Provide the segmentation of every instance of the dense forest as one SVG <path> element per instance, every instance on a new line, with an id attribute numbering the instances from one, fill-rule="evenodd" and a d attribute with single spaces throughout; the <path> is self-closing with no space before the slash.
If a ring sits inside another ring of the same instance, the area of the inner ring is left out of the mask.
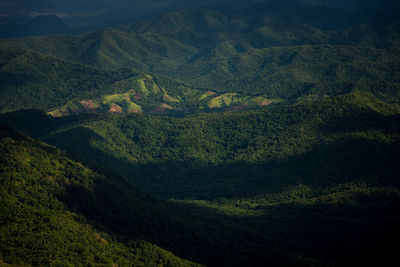
<path id="1" fill-rule="evenodd" d="M 143 191 L 167 200 L 185 210 L 190 230 L 193 226 L 192 212 L 203 214 L 201 221 L 206 225 L 201 235 L 208 236 L 210 229 L 218 225 L 233 225 L 217 231 L 226 238 L 239 229 L 255 236 L 259 234 L 272 243 L 261 255 L 277 253 L 273 247 L 279 247 L 278 251 L 288 256 L 291 251 L 313 263 L 358 261 L 363 260 L 376 262 L 382 253 L 391 253 L 391 247 L 374 242 L 387 242 L 397 235 L 395 224 L 398 220 L 399 182 L 397 178 L 400 149 L 400 108 L 395 104 L 387 104 L 377 99 L 373 95 L 356 92 L 349 95 L 331 97 L 299 104 L 237 113 L 218 113 L 181 118 L 157 117 L 146 115 L 107 115 L 85 114 L 67 117 L 53 118 L 40 111 L 30 110 L 1 115 L 0 120 L 71 153 L 79 160 L 98 170 L 113 170 Z M 216 243 L 224 250 L 232 249 L 224 243 Z M 259 258 L 246 259 L 246 264 L 255 263 Z M 215 265 L 218 261 L 209 262 L 199 261 L 208 265 Z M 341 257 L 331 256 L 330 251 L 334 251 Z M 247 241 L 246 246 L 253 245 L 252 241 Z M 345 238 L 348 245 L 341 244 Z M 346 236 L 352 236 L 351 243 Z M 370 256 L 363 256 L 367 250 Z"/>
<path id="2" fill-rule="evenodd" d="M 2 124 L 0 129 L 1 145 L 1 243 L 1 264 L 5 262 L 17 266 L 29 264 L 34 266 L 89 265 L 105 266 L 114 265 L 154 266 L 158 265 L 169 266 L 196 265 L 179 258 L 164 250 L 140 239 L 131 239 L 128 246 L 126 242 L 116 234 L 112 235 L 102 226 L 94 223 L 90 215 L 85 217 L 88 212 L 101 214 L 108 209 L 122 203 L 118 199 L 107 207 L 106 201 L 122 195 L 127 197 L 125 205 L 132 203 L 143 206 L 136 209 L 134 216 L 145 222 L 150 213 L 152 219 L 157 220 L 154 215 L 168 217 L 163 210 L 155 208 L 144 196 L 133 190 L 122 180 L 116 177 L 110 178 L 89 169 L 79 162 L 71 160 L 59 149 L 36 141 Z"/>
<path id="3" fill-rule="evenodd" d="M 398 265 L 396 241 L 400 238 L 400 54 L 400 25 L 396 13 L 398 5 L 388 0 L 378 5 L 375 0 L 356 1 L 276 0 L 227 3 L 223 0 L 202 2 L 168 1 L 161 5 L 158 0 L 140 4 L 143 14 L 133 19 L 133 5 L 125 8 L 118 2 L 113 10 L 106 8 L 106 1 L 100 1 L 98 7 L 73 20 L 68 14 L 76 7 L 49 6 L 48 13 L 61 12 L 67 17 L 55 17 L 54 28 L 40 28 L 40 16 L 35 28 L 27 29 L 31 22 L 22 16 L 14 35 L 3 31 L 5 18 L 0 16 L 0 36 L 37 36 L 0 39 L 0 265 L 9 266 L 381 266 Z M 60 34 L 44 35 L 52 33 L 81 33 L 74 35 Z"/>

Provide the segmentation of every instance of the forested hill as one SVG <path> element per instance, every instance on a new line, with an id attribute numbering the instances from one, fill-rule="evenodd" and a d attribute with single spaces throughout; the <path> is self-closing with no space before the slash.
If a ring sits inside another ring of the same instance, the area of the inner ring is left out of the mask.
<path id="1" fill-rule="evenodd" d="M 135 229 L 123 233 L 110 224 L 118 218 L 120 229 L 124 227 L 122 212 L 131 212 L 129 221 L 131 228 L 144 227 L 146 221 L 156 227 L 151 221 L 164 216 L 168 217 L 163 208 L 141 194 L 122 179 L 103 175 L 86 168 L 82 163 L 71 160 L 59 149 L 36 141 L 2 124 L 0 124 L 0 190 L 1 194 L 0 207 L 0 264 L 6 262 L 12 266 L 33 266 L 82 265 L 123 266 L 127 265 L 142 266 L 198 266 L 197 264 L 178 258 L 171 253 L 148 242 L 141 232 Z"/>
<path id="2" fill-rule="evenodd" d="M 59 108 L 61 100 L 53 96 L 54 92 L 71 100 L 86 100 L 99 96 L 95 92 L 107 88 L 107 92 L 126 93 L 131 86 L 119 87 L 115 82 L 130 79 L 129 75 L 120 75 L 119 69 L 127 68 L 151 74 L 161 75 L 191 87 L 222 94 L 231 92 L 274 99 L 292 100 L 301 97 L 314 97 L 320 95 L 338 95 L 357 90 L 368 91 L 388 102 L 399 102 L 399 89 L 400 28 L 398 20 L 383 21 L 362 19 L 343 10 L 327 7 L 314 9 L 300 4 L 280 5 L 274 1 L 256 7 L 248 13 L 236 14 L 201 8 L 188 8 L 132 24 L 117 26 L 78 36 L 58 35 L 17 39 L 2 39 L 0 43 L 1 55 L 1 74 L 2 80 L 1 99 L 12 99 L 0 105 L 2 111 L 16 110 L 22 106 L 36 108 Z M 57 69 L 54 62 L 63 67 L 54 73 L 45 69 Z M 173 96 L 175 88 L 164 88 Z M 17 58 L 10 56 L 16 53 L 23 54 Z M 43 92 L 51 96 L 48 102 Z M 77 71 L 81 73 L 81 77 L 74 75 Z M 18 94 L 26 99 L 20 101 Z M 277 9 L 281 12 L 271 12 Z"/>
<path id="3" fill-rule="evenodd" d="M 10 49 L 0 53 L 3 60 L 0 72 L 2 87 L 0 93 L 0 112 L 12 111 L 24 108 L 39 108 L 43 110 L 48 110 L 52 116 L 63 116 L 88 112 L 93 113 L 146 113 L 166 115 L 176 115 L 180 116 L 199 112 L 230 109 L 241 109 L 262 107 L 282 100 L 269 98 L 262 94 L 250 95 L 235 93 L 208 91 L 203 89 L 195 88 L 178 81 L 155 75 L 151 75 L 130 69 L 124 68 L 112 71 L 104 71 L 97 68 L 68 61 L 63 61 L 51 56 L 35 52 L 31 52 L 21 49 Z"/>

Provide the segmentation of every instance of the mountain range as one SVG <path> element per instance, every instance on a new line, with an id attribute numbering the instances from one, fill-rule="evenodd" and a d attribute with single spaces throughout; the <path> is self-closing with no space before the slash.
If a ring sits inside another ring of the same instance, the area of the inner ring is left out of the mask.
<path id="1" fill-rule="evenodd" d="M 166 77 L 190 87 L 221 93 L 239 93 L 243 95 L 263 96 L 269 99 L 280 99 L 292 101 L 300 97 L 310 97 L 316 95 L 333 95 L 347 93 L 357 89 L 372 92 L 380 98 L 398 102 L 398 77 L 396 73 L 399 64 L 398 21 L 380 25 L 366 24 L 354 24 L 356 19 L 341 19 L 349 16 L 334 9 L 310 10 L 299 4 L 298 10 L 285 9 L 278 5 L 282 12 L 249 16 L 231 15 L 205 9 L 186 9 L 170 13 L 134 24 L 109 28 L 79 36 L 51 36 L 3 40 L 1 46 L 6 62 L 1 68 L 3 82 L 2 99 L 13 97 L 6 94 L 17 94 L 20 99 L 37 84 L 50 83 L 49 88 L 53 87 L 52 91 L 76 88 L 76 93 L 71 92 L 63 96 L 69 100 L 85 97 L 81 94 L 88 89 L 113 87 L 110 91 L 124 93 L 131 89 L 129 80 L 138 72 L 150 73 Z M 62 77 L 68 72 L 78 71 L 84 75 L 93 75 L 94 69 L 127 73 L 121 77 L 116 77 L 114 73 L 101 74 L 98 84 L 84 84 L 91 79 L 80 78 L 83 82 L 70 84 L 73 80 Z M 38 101 L 31 99 L 22 104 L 28 108 L 51 108 L 60 106 L 60 101 L 48 98 L 49 103 L 30 105 L 26 102 Z M 53 61 L 69 70 L 47 75 L 52 77 L 36 77 L 36 73 L 47 73 L 46 67 L 54 69 Z M 29 72 L 29 77 L 18 78 L 20 68 L 17 64 L 23 64 L 23 72 Z M 351 26 L 343 29 L 343 25 L 335 29 L 337 21 Z M 10 111 L 20 108 L 3 105 L 3 109 Z M 322 26 L 327 19 L 333 22 L 317 29 L 313 24 Z M 28 61 L 24 57 L 36 57 L 35 61 Z M 123 89 L 115 82 L 127 84 Z M 103 81 L 105 76 L 112 76 L 111 80 Z M 318 16 L 307 16 L 309 12 Z M 173 91 L 165 88 L 170 95 Z M 273 8 L 267 4 L 266 10 Z M 24 88 L 29 82 L 29 89 Z M 284 20 L 288 16 L 291 20 Z"/>
<path id="2" fill-rule="evenodd" d="M 129 4 L 118 0 L 111 9 L 109 1 L 85 2 L 76 18 L 70 16 L 76 7 L 71 1 L 42 2 L 41 15 L 35 17 L 35 27 L 25 18 L 7 33 L 1 29 L 0 58 L 0 265 L 11 266 L 270 266 L 389 266 L 397 261 L 397 248 L 400 200 L 399 162 L 400 153 L 400 22 L 395 14 L 399 4 L 392 1 L 257 1 L 228 3 L 224 1 L 136 1 Z M 38 12 L 38 3 L 9 6 L 4 1 L 6 14 L 19 14 L 24 6 L 26 12 Z"/>

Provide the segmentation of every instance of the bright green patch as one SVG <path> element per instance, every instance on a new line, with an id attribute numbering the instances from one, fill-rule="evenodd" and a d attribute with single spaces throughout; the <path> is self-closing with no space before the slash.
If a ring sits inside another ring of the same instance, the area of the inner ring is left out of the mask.
<path id="1" fill-rule="evenodd" d="M 137 80 L 137 84 L 138 88 L 137 86 L 138 91 L 142 93 L 145 96 L 149 96 L 151 93 L 147 87 L 146 86 L 145 81 L 147 80 L 143 79 L 139 79 Z"/>
<path id="2" fill-rule="evenodd" d="M 208 106 L 208 107 L 213 108 L 219 108 L 228 107 L 234 104 L 238 104 L 241 103 L 242 98 L 241 100 L 238 96 L 240 94 L 236 93 L 228 93 L 215 97 L 209 101 Z"/>

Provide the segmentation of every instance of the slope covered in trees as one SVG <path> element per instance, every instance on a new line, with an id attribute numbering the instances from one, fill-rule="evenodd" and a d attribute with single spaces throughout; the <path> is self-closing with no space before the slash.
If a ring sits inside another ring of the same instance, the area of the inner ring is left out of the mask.
<path id="1" fill-rule="evenodd" d="M 130 69 L 125 68 L 114 71 L 105 71 L 92 67 L 58 59 L 54 57 L 21 49 L 3 50 L 0 56 L 2 60 L 0 70 L 0 76 L 2 87 L 0 93 L 0 112 L 12 111 L 24 108 L 35 108 L 47 110 L 54 116 L 63 116 L 85 112 L 100 113 L 143 113 L 182 115 L 203 111 L 220 110 L 227 108 L 234 108 L 241 109 L 262 107 L 278 101 L 280 99 L 270 99 L 263 95 L 247 95 L 236 93 L 217 92 L 194 88 L 183 83 L 163 77 L 143 73 Z"/>
<path id="2" fill-rule="evenodd" d="M 91 170 L 83 164 L 67 157 L 67 152 L 34 140 L 2 124 L 0 132 L 1 151 L 1 192 L 0 261 L 15 266 L 28 265 L 89 265 L 106 266 L 110 265 L 159 266 L 200 266 L 194 263 L 180 258 L 160 247 L 166 248 L 182 257 L 189 258 L 210 266 L 236 266 L 266 264 L 288 264 L 301 263 L 302 259 L 295 259 L 298 252 L 289 250 L 274 251 L 275 242 L 245 227 L 233 225 L 229 222 L 215 216 L 203 216 L 202 209 L 193 209 L 180 205 L 157 200 L 143 194 L 137 190 L 126 180 L 101 167 L 95 167 L 103 172 Z"/>
<path id="3" fill-rule="evenodd" d="M 91 97 L 107 93 L 118 92 L 122 90 L 113 84 L 138 76 L 138 72 L 126 69 L 122 69 L 115 71 L 104 71 L 79 64 L 66 61 L 62 61 L 54 57 L 35 52 L 31 52 L 21 49 L 10 49 L 0 51 L 0 79 L 1 83 L 0 98 L 0 112 L 12 111 L 24 108 L 34 108 L 46 109 L 59 106 L 65 104 L 68 100 Z"/>
<path id="4" fill-rule="evenodd" d="M 398 170 L 400 148 L 399 107 L 395 104 L 389 105 L 368 94 L 356 92 L 348 95 L 301 103 L 291 106 L 279 106 L 265 110 L 199 115 L 180 119 L 142 115 L 83 115 L 59 118 L 52 118 L 39 111 L 23 111 L 2 115 L 1 120 L 68 151 L 94 168 L 111 168 L 146 192 L 162 198 L 176 199 L 169 203 L 184 214 L 184 223 L 178 229 L 193 229 L 207 240 L 218 233 L 219 238 L 209 243 L 196 236 L 193 244 L 214 245 L 219 249 L 219 259 L 196 255 L 196 261 L 212 265 L 236 262 L 238 265 L 271 262 L 275 264 L 292 262 L 298 264 L 339 264 L 361 262 L 379 264 L 394 258 L 395 254 L 390 244 L 398 237 L 396 225 L 399 221 L 398 210 L 400 200 Z M 234 248 L 240 259 L 227 252 Z"/>
<path id="5" fill-rule="evenodd" d="M 121 116 L 115 115 L 100 116 L 96 115 L 84 115 L 67 118 L 52 118 L 42 113 L 22 112 L 4 114 L 1 119 L 30 134 L 60 147 L 70 150 L 83 159 L 87 159 L 104 166 L 117 169 L 119 173 L 131 179 L 142 189 L 152 194 L 169 198 L 214 198 L 228 196 L 245 196 L 277 189 L 281 183 L 285 185 L 299 182 L 303 180 L 322 185 L 327 182 L 340 182 L 362 173 L 371 178 L 384 167 L 362 168 L 371 164 L 387 164 L 395 171 L 397 157 L 391 156 L 392 151 L 397 154 L 398 122 L 399 107 L 395 104 L 387 104 L 377 99 L 373 95 L 356 92 L 351 94 L 301 103 L 289 106 L 279 106 L 262 110 L 236 113 L 221 113 L 193 116 L 181 119 L 138 115 Z M 284 179 L 275 177 L 275 168 L 286 164 L 293 165 L 294 169 L 281 174 Z M 354 157 L 349 166 L 345 165 L 347 156 Z M 316 162 L 311 166 L 305 163 L 313 158 Z M 376 161 L 376 157 L 386 156 L 385 161 Z M 395 175 L 383 171 L 390 177 Z M 364 150 L 370 151 L 367 157 Z"/>
<path id="6" fill-rule="evenodd" d="M 1 180 L 0 187 L 1 195 L 0 262 L 18 266 L 41 266 L 73 265 L 122 266 L 126 265 L 145 266 L 155 265 L 176 266 L 198 266 L 143 240 L 138 236 L 132 235 L 135 230 L 122 238 L 120 233 L 110 231 L 105 227 L 106 221 L 96 223 L 93 219 L 101 217 L 101 213 L 108 212 L 104 219 L 112 220 L 111 207 L 123 203 L 121 199 L 115 197 L 130 197 L 125 204 L 131 209 L 136 206 L 136 220 L 131 220 L 131 227 L 138 227 L 138 220 L 144 223 L 147 213 L 164 213 L 146 199 L 121 179 L 108 177 L 90 170 L 79 162 L 71 160 L 59 149 L 33 140 L 3 125 L 0 125 Z M 103 201 L 114 201 L 114 204 L 107 204 Z M 115 216 L 117 216 L 119 210 L 115 209 Z M 151 219 L 156 219 L 153 214 Z M 100 213 L 96 215 L 88 213 Z"/>

